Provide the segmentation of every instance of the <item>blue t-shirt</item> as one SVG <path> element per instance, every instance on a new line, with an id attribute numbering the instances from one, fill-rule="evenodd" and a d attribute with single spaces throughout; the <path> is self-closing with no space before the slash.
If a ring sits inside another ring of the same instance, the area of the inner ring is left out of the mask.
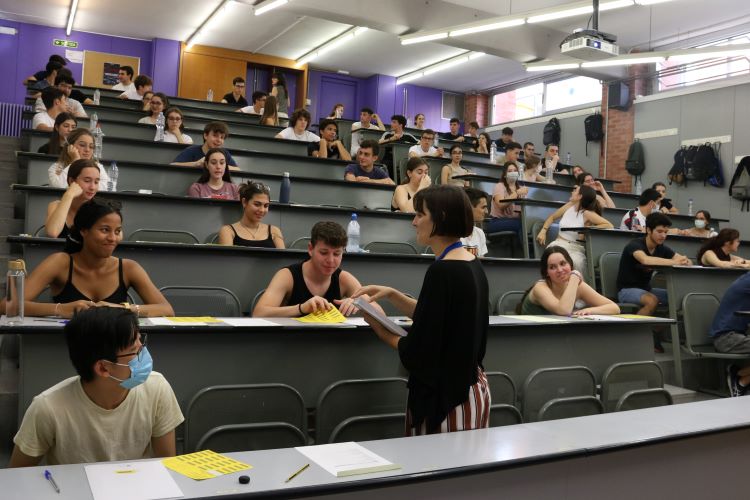
<path id="1" fill-rule="evenodd" d="M 384 179 L 389 178 L 388 173 L 384 170 L 377 166 L 373 167 L 372 171 L 366 172 L 362 169 L 359 164 L 349 164 L 345 170 L 345 176 L 350 173 L 357 177 L 362 176 L 367 177 L 371 179 Z"/>
<path id="2" fill-rule="evenodd" d="M 172 162 L 179 163 L 194 162 L 201 159 L 205 156 L 201 145 L 192 145 L 182 151 Z M 237 165 L 230 152 L 225 149 L 228 164 L 232 166 L 237 166 Z"/>
<path id="3" fill-rule="evenodd" d="M 716 337 L 731 332 L 735 332 L 745 334 L 750 322 L 750 317 L 746 316 L 740 316 L 734 315 L 735 311 L 745 311 L 750 310 L 750 271 L 733 282 L 726 291 L 720 304 L 712 323 L 710 333 L 711 337 Z"/>

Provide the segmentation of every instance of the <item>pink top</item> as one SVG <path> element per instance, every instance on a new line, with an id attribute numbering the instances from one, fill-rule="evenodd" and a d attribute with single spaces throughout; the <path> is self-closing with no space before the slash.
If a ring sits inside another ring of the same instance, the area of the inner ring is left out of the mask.
<path id="1" fill-rule="evenodd" d="M 507 204 L 502 208 L 496 203 L 495 198 L 505 199 L 509 195 L 505 186 L 502 182 L 498 182 L 494 188 L 491 207 L 491 216 L 498 218 L 516 218 L 520 217 L 520 212 L 519 207 L 512 203 Z"/>
<path id="2" fill-rule="evenodd" d="M 218 190 L 214 190 L 206 183 L 196 183 L 198 182 L 192 184 L 188 190 L 188 197 L 201 198 L 228 199 L 239 200 L 239 187 L 235 184 L 228 182 L 224 182 L 223 186 Z"/>

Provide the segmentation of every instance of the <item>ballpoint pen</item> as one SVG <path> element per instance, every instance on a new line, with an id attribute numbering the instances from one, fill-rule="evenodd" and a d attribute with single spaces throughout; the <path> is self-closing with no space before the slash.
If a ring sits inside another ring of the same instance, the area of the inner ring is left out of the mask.
<path id="1" fill-rule="evenodd" d="M 44 472 L 44 476 L 46 480 L 48 480 L 54 489 L 58 494 L 60 493 L 60 489 L 56 483 L 50 471 L 49 470 L 45 470 Z"/>

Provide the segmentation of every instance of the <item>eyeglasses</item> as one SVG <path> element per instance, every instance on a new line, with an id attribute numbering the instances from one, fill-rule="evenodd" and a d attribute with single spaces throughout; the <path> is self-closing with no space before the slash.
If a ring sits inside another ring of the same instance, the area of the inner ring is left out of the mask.
<path id="1" fill-rule="evenodd" d="M 167 120 L 172 121 L 182 121 L 182 117 L 180 116 L 171 116 L 167 118 L 169 119 Z"/>
<path id="2" fill-rule="evenodd" d="M 119 358 L 126 357 L 135 355 L 138 361 L 142 361 L 143 350 L 146 345 L 147 341 L 147 334 L 143 333 L 140 333 L 140 340 L 141 346 L 137 352 L 133 352 L 120 355 L 117 355 L 114 357 Z"/>
<path id="3" fill-rule="evenodd" d="M 235 84 L 234 86 L 238 88 L 245 88 L 245 84 Z"/>

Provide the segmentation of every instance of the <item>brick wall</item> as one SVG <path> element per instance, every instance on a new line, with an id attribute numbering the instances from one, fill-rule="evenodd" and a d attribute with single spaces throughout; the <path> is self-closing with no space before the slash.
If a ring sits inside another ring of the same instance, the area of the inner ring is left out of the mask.
<path id="1" fill-rule="evenodd" d="M 489 125 L 489 99 L 487 95 L 479 94 L 467 94 L 465 97 L 465 103 L 464 122 L 467 123 L 473 121 L 477 121 L 480 127 L 485 127 Z"/>

